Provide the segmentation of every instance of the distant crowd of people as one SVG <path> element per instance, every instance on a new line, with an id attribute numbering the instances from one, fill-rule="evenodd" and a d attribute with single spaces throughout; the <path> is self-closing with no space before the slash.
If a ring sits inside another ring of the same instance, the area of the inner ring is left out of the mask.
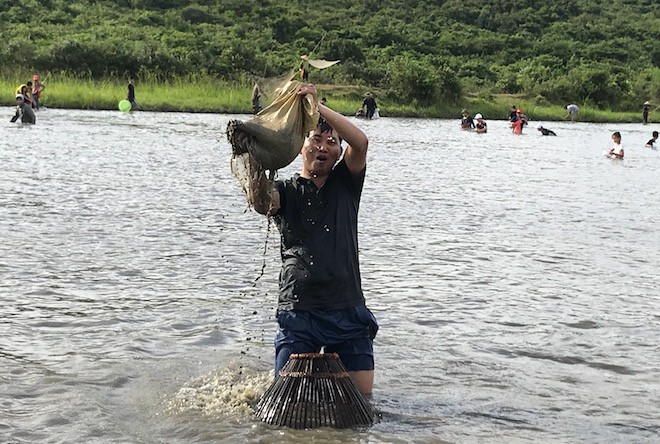
<path id="1" fill-rule="evenodd" d="M 487 125 L 481 113 L 477 113 L 473 118 L 469 113 L 467 109 L 462 109 L 461 116 L 460 127 L 465 130 L 473 130 L 479 133 L 487 133 Z M 528 125 L 529 120 L 522 110 L 515 105 L 511 105 L 508 116 L 508 120 L 513 133 L 518 135 L 522 134 L 524 127 Z M 623 159 L 625 154 L 621 142 L 622 137 L 619 131 L 613 133 L 611 137 L 614 144 L 605 154 L 610 157 L 614 158 Z M 567 113 L 565 119 L 570 117 L 572 122 L 576 122 L 578 117 L 579 107 L 574 104 L 566 106 Z M 539 132 L 544 136 L 557 136 L 556 132 L 543 126 L 540 122 L 536 127 Z M 653 149 L 657 149 L 658 131 L 653 131 L 651 139 L 646 143 L 645 147 Z M 645 101 L 643 108 L 643 123 L 647 124 L 650 111 L 650 101 Z"/>

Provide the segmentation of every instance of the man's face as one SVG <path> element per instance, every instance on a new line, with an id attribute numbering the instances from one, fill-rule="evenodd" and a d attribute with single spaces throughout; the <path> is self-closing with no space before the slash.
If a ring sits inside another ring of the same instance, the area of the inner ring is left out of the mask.
<path id="1" fill-rule="evenodd" d="M 322 132 L 319 127 L 307 135 L 301 151 L 303 162 L 303 169 L 314 175 L 319 175 L 323 176 L 329 174 L 335 164 L 341 155 L 342 149 L 339 141 L 339 137 L 335 130 Z"/>

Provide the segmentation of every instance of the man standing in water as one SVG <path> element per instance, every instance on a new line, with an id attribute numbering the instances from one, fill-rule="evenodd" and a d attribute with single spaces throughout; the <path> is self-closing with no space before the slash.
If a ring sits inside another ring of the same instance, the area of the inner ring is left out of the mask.
<path id="1" fill-rule="evenodd" d="M 253 179 L 250 189 L 253 194 L 252 202 L 267 202 L 254 209 L 259 213 L 272 216 L 281 234 L 282 267 L 279 280 L 279 298 L 277 314 L 278 328 L 275 340 L 276 353 L 275 374 L 277 375 L 292 353 L 318 353 L 324 346 L 324 352 L 337 352 L 359 390 L 366 395 L 372 392 L 374 373 L 373 340 L 378 329 L 376 319 L 366 306 L 362 290 L 359 266 L 357 228 L 359 203 L 365 177 L 368 140 L 365 134 L 345 117 L 320 103 L 318 109 L 323 122 L 307 135 L 301 149 L 303 171 L 289 179 L 276 181 L 271 191 L 265 176 Z M 306 83 L 297 94 L 303 96 L 310 93 L 316 101 L 316 87 Z M 342 160 L 342 138 L 348 143 Z"/>
<path id="2" fill-rule="evenodd" d="M 36 124 L 36 116 L 33 110 L 31 104 L 26 103 L 23 94 L 16 94 L 16 99 L 17 107 L 15 116 L 11 120 L 11 122 L 15 122 L 20 118 L 22 123 Z"/>
<path id="3" fill-rule="evenodd" d="M 371 93 L 368 92 L 363 100 L 362 109 L 366 109 L 366 114 L 365 114 L 367 119 L 372 119 L 374 115 L 377 108 L 377 104 Z"/>

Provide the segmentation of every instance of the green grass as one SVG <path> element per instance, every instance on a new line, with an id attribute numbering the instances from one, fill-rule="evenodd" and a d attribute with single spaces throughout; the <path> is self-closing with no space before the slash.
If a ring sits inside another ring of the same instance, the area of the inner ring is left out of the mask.
<path id="1" fill-rule="evenodd" d="M 243 84 L 226 84 L 205 76 L 191 76 L 174 80 L 160 81 L 156 78 L 146 78 L 135 84 L 136 100 L 143 111 L 173 111 L 235 113 L 250 112 L 251 85 Z M 127 84 L 125 80 L 114 79 L 94 80 L 62 74 L 45 76 L 41 81 L 47 86 L 42 94 L 41 104 L 51 108 L 86 109 L 96 109 L 111 110 L 118 109 L 118 102 L 126 98 Z M 13 93 L 18 86 L 30 79 L 32 75 L 0 77 L 0 90 L 12 92 L 3 95 L 0 104 L 13 106 L 15 98 Z"/>
<path id="2" fill-rule="evenodd" d="M 233 83 L 223 82 L 203 74 L 197 74 L 171 80 L 161 80 L 156 76 L 143 77 L 136 84 L 136 100 L 142 110 L 150 111 L 212 112 L 219 113 L 251 113 L 251 83 L 246 80 Z M 547 104 L 541 99 L 537 101 L 509 95 L 501 95 L 489 97 L 469 96 L 459 103 L 439 103 L 432 106 L 417 106 L 413 104 L 399 103 L 388 98 L 385 91 L 372 90 L 379 105 L 381 116 L 401 117 L 450 118 L 458 119 L 462 108 L 466 108 L 471 115 L 481 113 L 486 120 L 507 119 L 510 105 L 515 103 L 532 120 L 555 121 L 564 120 L 566 115 L 564 105 Z M 117 110 L 119 101 L 126 98 L 127 86 L 124 79 L 110 79 L 98 80 L 65 74 L 50 74 L 41 78 L 46 87 L 40 103 L 51 108 Z M 362 104 L 364 87 L 340 85 L 317 85 L 319 96 L 327 97 L 329 106 L 342 114 L 353 115 Z M 616 112 L 581 106 L 578 120 L 593 122 L 641 122 L 641 112 Z M 18 85 L 27 81 L 33 76 L 28 72 L 17 74 L 0 73 L 0 90 L 7 92 L 0 96 L 0 105 L 14 106 L 14 92 Z"/>

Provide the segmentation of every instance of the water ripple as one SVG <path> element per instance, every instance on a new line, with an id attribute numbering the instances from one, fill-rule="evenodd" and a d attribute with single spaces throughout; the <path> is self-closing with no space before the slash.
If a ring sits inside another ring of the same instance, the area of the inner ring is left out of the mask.
<path id="1" fill-rule="evenodd" d="M 360 213 L 360 257 L 365 296 L 381 327 L 376 340 L 376 383 L 373 401 L 381 420 L 366 431 L 323 431 L 324 439 L 340 442 L 658 442 L 660 329 L 658 265 L 660 261 L 660 156 L 643 148 L 650 131 L 641 125 L 553 123 L 558 138 L 542 137 L 529 128 L 523 137 L 514 137 L 504 122 L 491 120 L 487 136 L 458 130 L 456 121 L 385 118 L 370 122 L 356 121 L 370 136 L 367 173 Z M 318 440 L 319 431 L 276 430 L 251 419 L 245 398 L 252 400 L 269 380 L 273 359 L 274 317 L 279 269 L 279 236 L 265 219 L 250 211 L 229 168 L 229 150 L 223 132 L 229 119 L 249 117 L 208 114 L 134 113 L 46 110 L 35 128 L 7 127 L 0 141 L 0 277 L 0 391 L 3 401 L 0 434 L 11 442 L 307 442 Z M 601 155 L 615 129 L 623 132 L 627 159 L 614 163 Z M 301 169 L 299 159 L 279 173 L 283 178 Z M 249 414 L 241 416 L 226 410 L 230 405 Z"/>

